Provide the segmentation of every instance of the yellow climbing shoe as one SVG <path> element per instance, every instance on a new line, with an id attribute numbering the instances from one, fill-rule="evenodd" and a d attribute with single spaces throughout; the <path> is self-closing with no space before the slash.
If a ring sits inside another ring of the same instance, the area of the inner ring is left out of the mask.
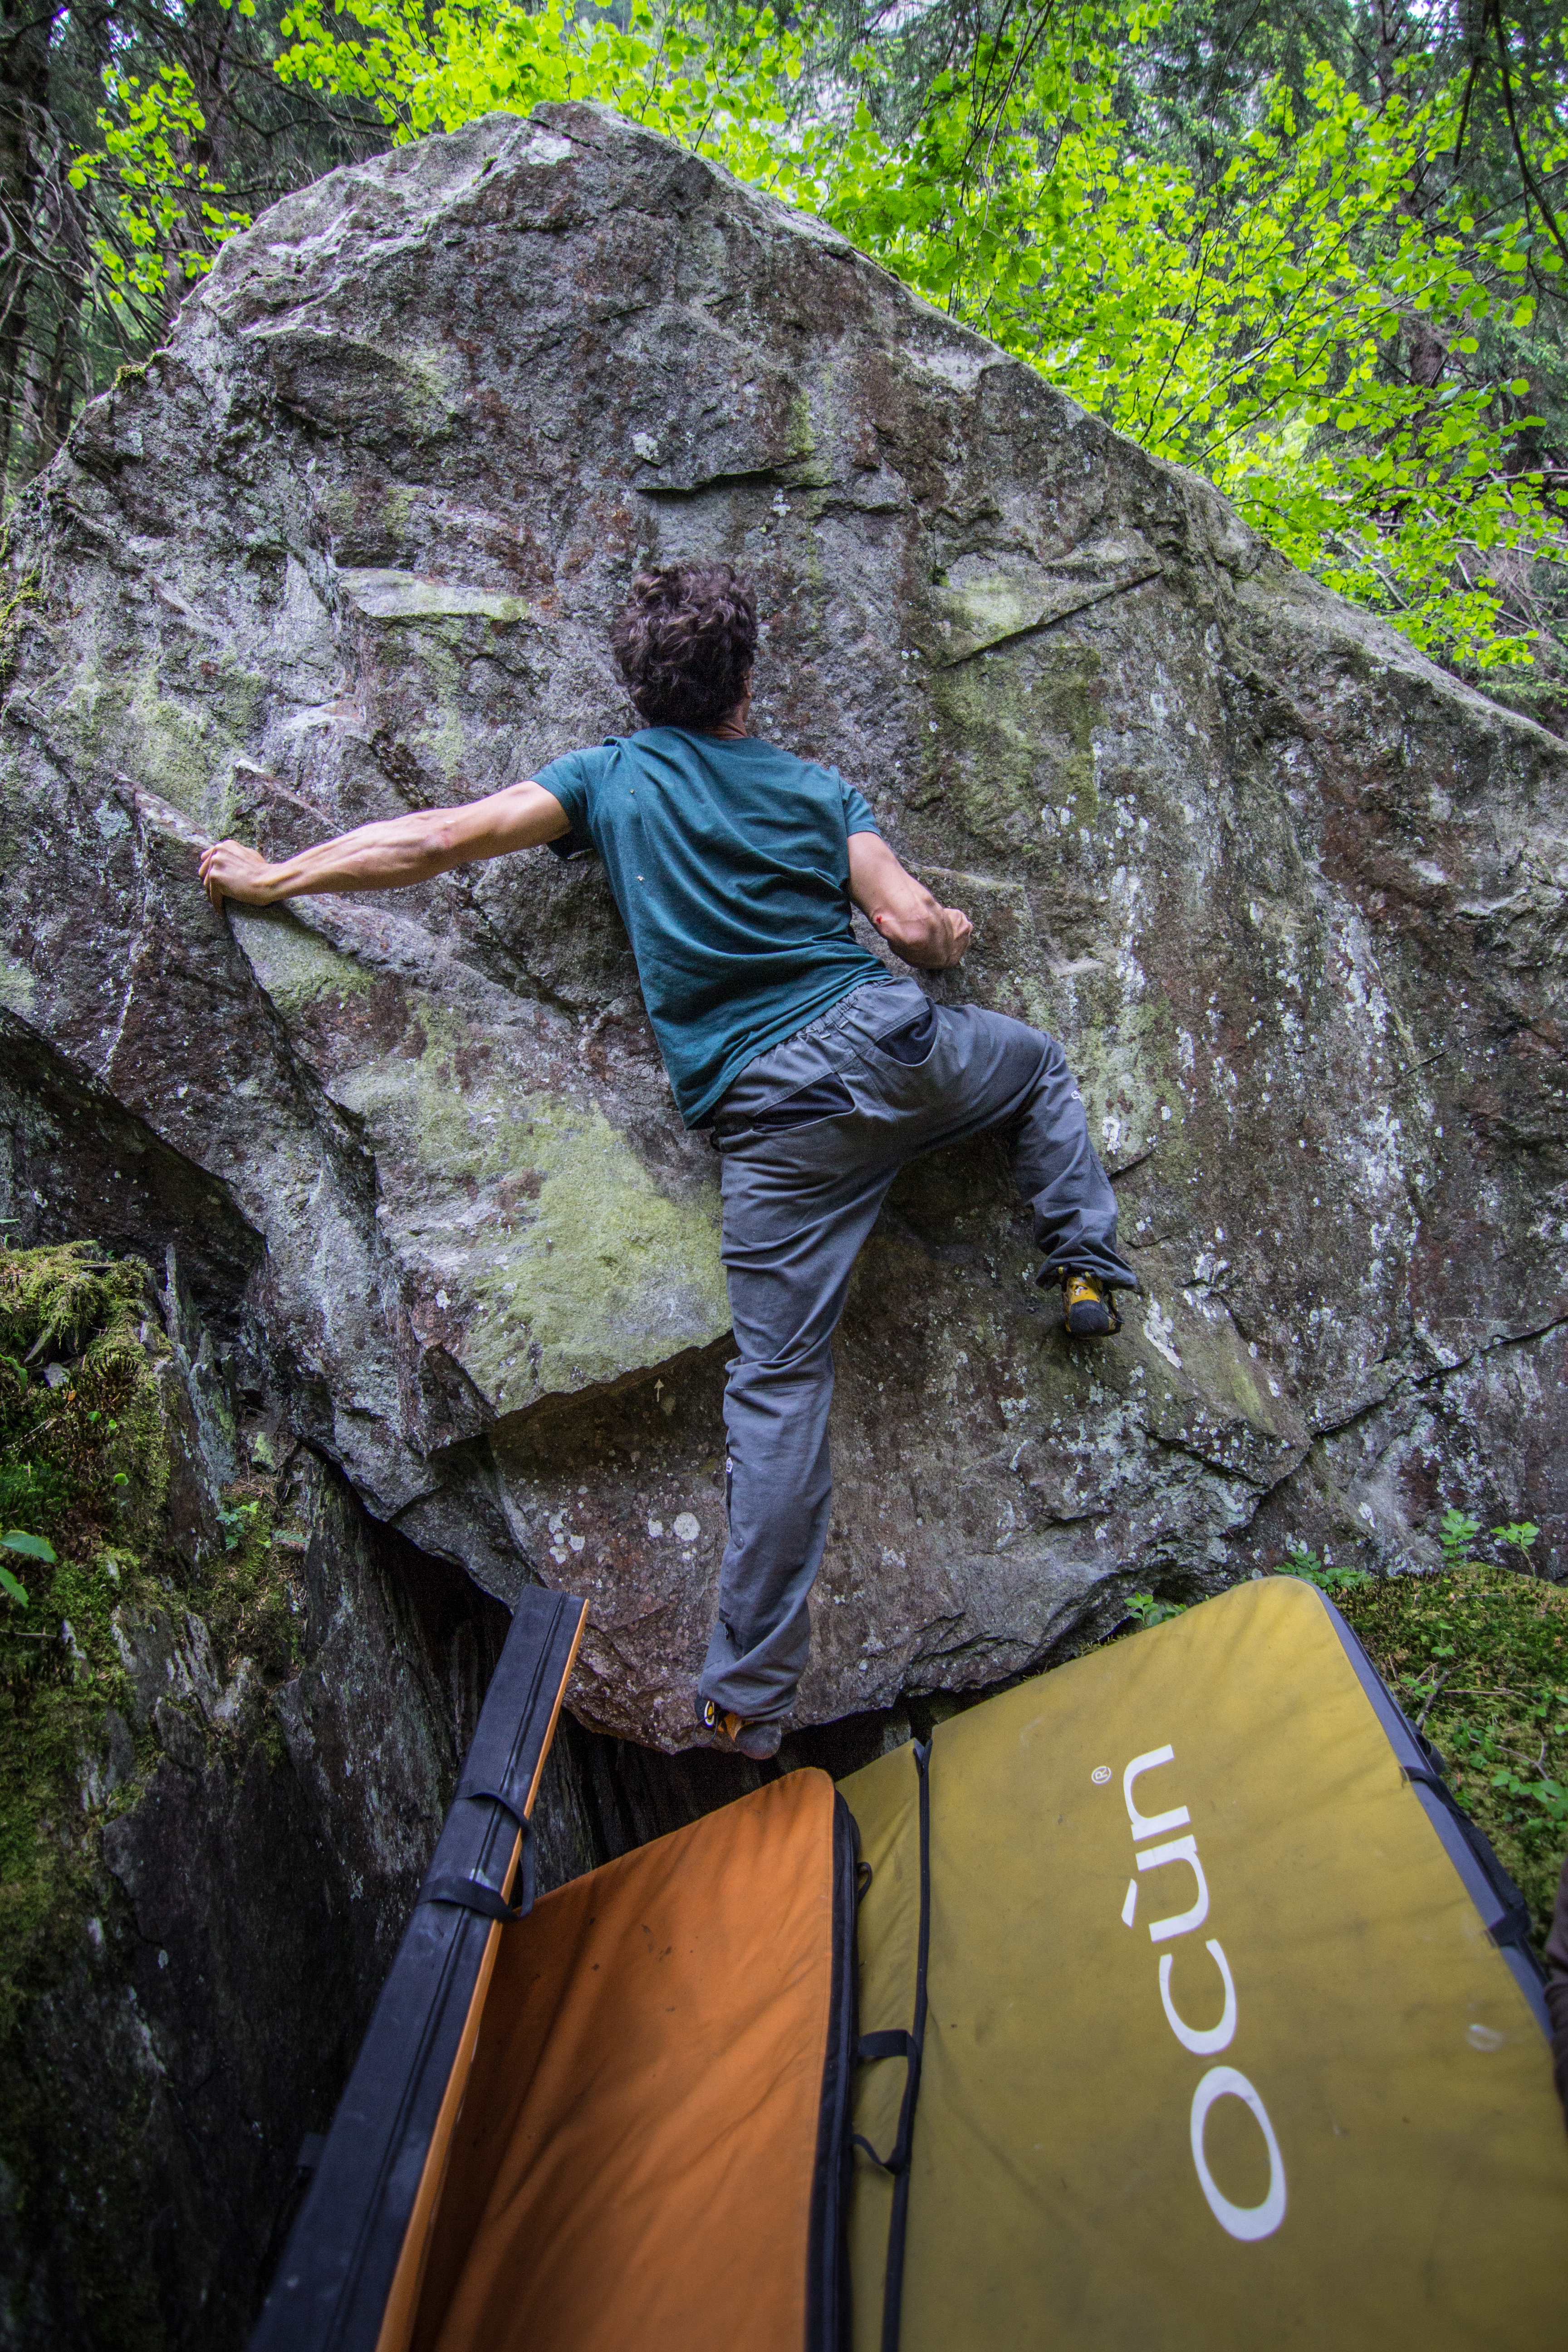
<path id="1" fill-rule="evenodd" d="M 758 1762 L 775 1757 L 782 1742 L 782 1724 L 744 1719 L 733 1712 L 720 1709 L 714 1701 L 695 1694 L 697 1719 L 703 1729 L 724 1736 L 738 1752 Z"/>
<path id="2" fill-rule="evenodd" d="M 1066 1328 L 1070 1336 L 1080 1338 L 1108 1336 L 1121 1328 L 1110 1289 L 1096 1276 L 1084 1271 L 1067 1271 L 1063 1276 Z"/>

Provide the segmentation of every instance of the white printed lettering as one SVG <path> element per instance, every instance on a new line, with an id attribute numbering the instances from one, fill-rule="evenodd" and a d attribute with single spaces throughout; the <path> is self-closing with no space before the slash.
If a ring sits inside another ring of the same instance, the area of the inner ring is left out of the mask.
<path id="1" fill-rule="evenodd" d="M 1215 2066 L 1204 2075 L 1194 2092 L 1191 2112 L 1191 2147 L 1201 2187 L 1212 2212 L 1230 2236 L 1241 2242 L 1255 2242 L 1272 2234 L 1281 2224 L 1286 2211 L 1286 2182 L 1281 2153 L 1272 2125 L 1258 2094 L 1247 2077 L 1230 2066 Z M 1223 2096 L 1238 2097 L 1253 2114 L 1264 2136 L 1269 2160 L 1268 2188 L 1263 2201 L 1256 2207 L 1238 2207 L 1222 2195 L 1209 2169 L 1205 2147 L 1205 2131 L 1210 2108 Z"/>
<path id="2" fill-rule="evenodd" d="M 1156 1943 L 1196 1929 L 1207 1919 L 1210 1892 L 1196 1851 L 1195 1838 L 1188 1834 L 1139 1853 L 1136 1858 L 1139 1873 L 1184 1860 L 1192 1867 L 1196 1882 L 1197 1895 L 1189 1911 L 1151 1923 L 1149 1929 L 1150 1940 Z"/>
<path id="3" fill-rule="evenodd" d="M 1286 2208 L 1286 2183 L 1281 2152 L 1268 2116 L 1257 2091 L 1247 2077 L 1230 2066 L 1214 2066 L 1199 2081 L 1191 2107 L 1191 2151 L 1205 2200 L 1226 2231 L 1239 2242 L 1254 2242 L 1270 2236 L 1282 2223 Z M 1124 1769 L 1122 1786 L 1140 1873 L 1184 1861 L 1192 1867 L 1197 1891 L 1190 1909 L 1150 1923 L 1150 1941 L 1156 1944 L 1200 1929 L 1209 1916 L 1209 1890 L 1194 1834 L 1173 1836 L 1167 1833 L 1189 1827 L 1191 1815 L 1184 1805 L 1148 1816 L 1140 1811 L 1133 1790 L 1142 1774 L 1174 1761 L 1173 1748 L 1168 1744 L 1133 1759 Z M 1209 2168 L 1204 2142 L 1207 2117 L 1216 2100 L 1227 2096 L 1237 2097 L 1251 2111 L 1264 2136 L 1269 2160 L 1268 2188 L 1263 2201 L 1254 2208 L 1235 2205 L 1221 2193 Z M 1167 2021 L 1182 2047 L 1195 2055 L 1210 2057 L 1230 2047 L 1237 2031 L 1238 2005 L 1234 1980 L 1221 1944 L 1210 1938 L 1205 1948 L 1219 1971 L 1224 1995 L 1220 2021 L 1210 2028 L 1191 2027 L 1177 2011 L 1172 1991 L 1174 1955 L 1163 1954 L 1158 1969 L 1160 1994 Z M 1121 1916 L 1125 1926 L 1132 1927 L 1137 1908 L 1139 1878 L 1130 1880 Z M 1158 1836 L 1164 1842 L 1149 1847 L 1141 1842 Z"/>
<path id="4" fill-rule="evenodd" d="M 1228 2047 L 1235 2034 L 1237 2019 L 1237 2004 L 1233 1979 L 1219 1942 L 1210 1939 L 1205 1948 L 1219 1969 L 1225 1992 L 1221 2018 L 1216 2027 L 1198 2030 L 1188 2025 L 1176 2012 L 1170 1989 L 1174 1956 L 1169 1952 L 1161 1957 L 1159 1967 L 1160 1993 L 1169 2024 L 1180 2043 L 1193 2054 L 1215 2055 Z"/>
<path id="5" fill-rule="evenodd" d="M 1123 1776 L 1123 1792 L 1134 1841 L 1178 1830 L 1190 1824 L 1190 1814 L 1186 1807 L 1179 1807 L 1160 1814 L 1146 1817 L 1140 1812 L 1133 1795 L 1134 1783 L 1142 1773 L 1174 1760 L 1173 1747 L 1167 1745 L 1134 1759 L 1126 1768 Z"/>

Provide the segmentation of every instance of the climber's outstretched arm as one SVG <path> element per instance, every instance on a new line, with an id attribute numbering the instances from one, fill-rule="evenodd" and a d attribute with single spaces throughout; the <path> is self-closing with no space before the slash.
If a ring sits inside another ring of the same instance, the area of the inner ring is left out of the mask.
<path id="1" fill-rule="evenodd" d="M 942 907 L 929 889 L 908 871 L 879 835 L 857 832 L 848 837 L 849 893 L 900 959 L 920 969 L 939 970 L 957 965 L 973 938 L 970 919 L 962 910 Z"/>
<path id="2" fill-rule="evenodd" d="M 201 861 L 201 879 L 215 907 L 227 898 L 247 905 L 268 905 L 297 895 L 388 889 L 408 886 L 454 867 L 557 839 L 570 830 L 570 820 L 555 797 L 530 780 L 462 806 L 424 812 L 365 825 L 275 865 L 239 843 L 226 840 L 207 848 Z"/>

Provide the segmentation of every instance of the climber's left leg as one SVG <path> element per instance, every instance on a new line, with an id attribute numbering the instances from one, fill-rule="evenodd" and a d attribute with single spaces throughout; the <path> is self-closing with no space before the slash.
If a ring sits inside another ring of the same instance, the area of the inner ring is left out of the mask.
<path id="1" fill-rule="evenodd" d="M 760 1057 L 721 1105 L 723 1250 L 736 1346 L 725 1394 L 729 1526 L 715 1623 L 699 1683 L 699 1697 L 752 1724 L 778 1723 L 787 1715 L 810 1648 L 809 1592 L 820 1565 L 832 1506 L 827 1424 L 834 1374 L 831 1338 L 840 1318 L 855 1258 L 875 1221 L 898 1162 L 888 1139 L 856 1129 L 842 1080 L 810 1031 Z M 749 1127 L 752 1113 L 780 1124 Z"/>
<path id="2" fill-rule="evenodd" d="M 808 1595 L 819 1568 L 829 1521 L 832 1485 L 826 1429 L 834 1380 L 831 1336 L 842 1312 L 853 1263 L 878 1214 L 892 1170 L 824 1176 L 794 1164 L 782 1142 L 765 1154 L 736 1154 L 724 1166 L 724 1255 L 736 1346 L 725 1393 L 729 1538 L 722 1566 L 718 1613 L 700 1683 L 700 1696 L 751 1722 L 786 1716 L 810 1648 Z"/>

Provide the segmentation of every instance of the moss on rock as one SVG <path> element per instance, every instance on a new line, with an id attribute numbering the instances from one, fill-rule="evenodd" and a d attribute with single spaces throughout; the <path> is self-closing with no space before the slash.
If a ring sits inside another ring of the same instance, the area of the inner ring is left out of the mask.
<path id="1" fill-rule="evenodd" d="M 292 1018 L 321 998 L 345 999 L 367 993 L 374 984 L 375 974 L 321 939 L 281 908 L 262 911 L 231 908 L 231 919 L 256 978 L 282 1014 Z"/>
<path id="2" fill-rule="evenodd" d="M 0 1602 L 0 2155 L 10 2229 L 26 2242 L 62 2195 L 82 2223 L 72 2272 L 91 2340 L 132 2347 L 163 2342 L 144 2264 L 107 2258 L 116 2232 L 146 2227 L 137 2113 L 118 2117 L 125 2161 L 105 2169 L 103 2137 L 72 2155 L 80 2119 L 50 2108 L 37 2040 L 58 2031 L 62 1991 L 84 1984 L 119 1898 L 104 1859 L 104 1832 L 140 1803 L 165 1751 L 189 1763 L 279 1736 L 261 1702 L 298 1664 L 301 1604 L 295 1555 L 272 1540 L 276 1507 L 271 1482 L 248 1478 L 219 1499 L 210 1544 L 175 1525 L 173 1465 L 191 1440 L 178 1415 L 185 1392 L 144 1265 L 79 1243 L 0 1255 L 0 1526 L 47 1538 L 55 1559 L 5 1553 L 27 1601 Z M 116 2072 L 108 2045 L 100 2054 L 110 2074 L 141 2082 L 146 2070 L 129 2061 Z M 101 1990 L 80 1997 L 111 2033 Z M 153 2097 L 155 2069 L 139 2105 Z"/>
<path id="3" fill-rule="evenodd" d="M 666 1190 L 598 1106 L 541 1094 L 527 1097 L 481 1057 L 489 1042 L 423 1003 L 416 1018 L 424 1050 L 387 1055 L 339 1085 L 340 1097 L 363 1120 L 376 1152 L 417 1178 L 420 1190 L 388 1193 L 385 1231 L 421 1253 L 437 1280 L 437 1337 L 500 1414 L 524 1409 L 543 1394 L 600 1385 L 721 1336 L 731 1319 L 720 1260 L 717 1186 L 693 1199 Z"/>

